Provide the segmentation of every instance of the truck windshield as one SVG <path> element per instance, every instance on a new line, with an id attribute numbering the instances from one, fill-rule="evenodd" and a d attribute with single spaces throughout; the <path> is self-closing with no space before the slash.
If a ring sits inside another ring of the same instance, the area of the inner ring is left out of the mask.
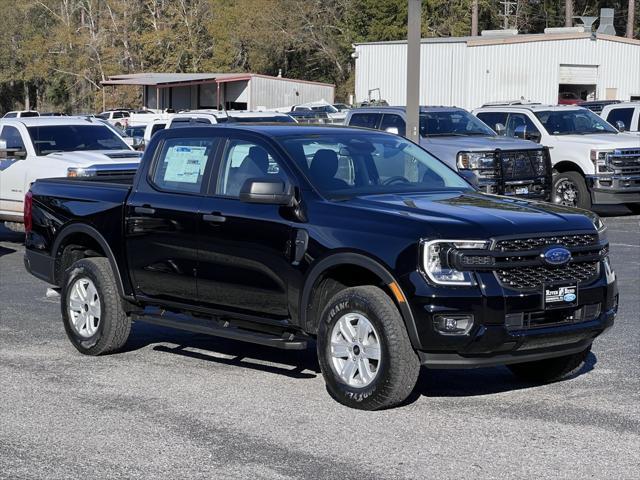
<path id="1" fill-rule="evenodd" d="M 496 133 L 480 120 L 471 114 L 463 110 L 454 110 L 450 111 L 444 111 L 420 113 L 420 136 L 425 137 L 450 136 L 496 136 Z"/>
<path id="2" fill-rule="evenodd" d="M 57 152 L 104 150 L 129 150 L 129 148 L 119 135 L 106 126 L 96 125 L 54 125 L 50 126 L 33 126 L 27 128 L 37 155 L 45 155 Z"/>
<path id="3" fill-rule="evenodd" d="M 616 129 L 590 110 L 582 108 L 580 109 L 545 111 L 534 112 L 536 116 L 550 135 L 581 135 L 611 133 L 613 134 L 618 133 Z"/>
<path id="4" fill-rule="evenodd" d="M 274 115 L 272 116 L 228 116 L 228 123 L 296 123 L 291 116 L 285 115 Z"/>
<path id="5" fill-rule="evenodd" d="M 372 133 L 353 132 L 347 133 L 281 137 L 279 141 L 305 174 L 310 182 L 328 199 L 339 200 L 361 195 L 385 194 L 409 192 L 416 193 L 449 190 L 466 190 L 471 188 L 469 184 L 448 167 L 418 146 L 402 138 L 389 135 Z"/>

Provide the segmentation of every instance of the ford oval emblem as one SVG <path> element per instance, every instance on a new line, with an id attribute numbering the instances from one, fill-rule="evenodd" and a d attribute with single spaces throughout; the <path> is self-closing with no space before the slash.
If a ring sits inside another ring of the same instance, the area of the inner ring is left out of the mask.
<path id="1" fill-rule="evenodd" d="M 572 302 L 576 300 L 576 295 L 572 293 L 570 293 L 564 295 L 563 300 L 566 302 Z"/>
<path id="2" fill-rule="evenodd" d="M 561 247 L 554 247 L 549 249 L 543 254 L 543 258 L 546 263 L 552 265 L 563 265 L 567 263 L 571 260 L 572 256 L 571 252 L 565 248 Z"/>

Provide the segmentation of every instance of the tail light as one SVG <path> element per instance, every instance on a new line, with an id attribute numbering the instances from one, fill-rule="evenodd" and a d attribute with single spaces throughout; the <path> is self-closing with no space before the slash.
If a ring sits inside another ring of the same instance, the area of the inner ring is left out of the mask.
<path id="1" fill-rule="evenodd" d="M 25 196 L 24 203 L 24 225 L 25 233 L 29 233 L 32 229 L 32 192 L 28 191 Z"/>

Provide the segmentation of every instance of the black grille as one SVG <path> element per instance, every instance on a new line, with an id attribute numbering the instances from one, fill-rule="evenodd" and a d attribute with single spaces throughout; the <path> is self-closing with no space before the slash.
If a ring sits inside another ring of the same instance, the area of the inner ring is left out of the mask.
<path id="1" fill-rule="evenodd" d="M 521 290 L 531 290 L 540 288 L 545 284 L 565 282 L 573 282 L 584 283 L 595 279 L 599 272 L 599 261 L 586 261 L 588 262 L 571 263 L 560 267 L 544 266 L 525 266 L 502 269 L 496 271 L 496 275 L 503 286 L 514 289 Z"/>
<path id="2" fill-rule="evenodd" d="M 535 150 L 529 151 L 502 151 L 500 155 L 502 162 L 502 172 L 504 181 L 527 180 L 538 178 L 546 173 L 546 160 L 544 155 L 539 155 L 540 151 Z"/>
<path id="3" fill-rule="evenodd" d="M 563 235 L 547 237 L 530 238 L 503 240 L 498 241 L 495 246 L 494 250 L 506 252 L 507 251 L 517 251 L 536 250 L 551 245 L 561 245 L 565 247 L 582 247 L 597 244 L 598 238 L 596 234 L 577 234 L 575 235 Z"/>

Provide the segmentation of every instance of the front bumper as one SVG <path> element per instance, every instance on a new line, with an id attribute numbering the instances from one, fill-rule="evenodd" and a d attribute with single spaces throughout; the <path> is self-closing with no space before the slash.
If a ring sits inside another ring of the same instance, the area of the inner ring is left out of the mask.
<path id="1" fill-rule="evenodd" d="M 608 175 L 602 174 L 600 175 L 590 175 L 586 176 L 587 186 L 591 193 L 592 203 L 597 204 L 604 204 L 615 205 L 629 203 L 640 203 L 640 175 L 634 175 L 614 174 Z"/>
<path id="2" fill-rule="evenodd" d="M 414 292 L 409 301 L 415 324 L 416 338 L 414 344 L 423 365 L 432 368 L 466 368 L 483 367 L 533 361 L 576 353 L 588 347 L 594 339 L 612 326 L 618 308 L 618 293 L 615 274 L 601 265 L 599 277 L 587 285 L 580 285 L 577 305 L 551 311 L 544 311 L 542 291 L 521 292 L 502 287 L 492 271 L 479 274 L 479 283 L 478 287 L 458 288 L 435 287 L 426 282 L 420 272 L 413 272 L 406 279 L 412 286 L 404 286 Z M 473 314 L 474 326 L 467 335 L 443 335 L 434 329 L 434 317 L 438 314 Z M 508 316 L 522 314 L 538 319 L 537 323 L 518 326 L 508 325 Z M 599 311 L 589 318 L 572 318 L 580 309 L 599 304 Z M 547 318 L 554 320 L 547 323 Z"/>

